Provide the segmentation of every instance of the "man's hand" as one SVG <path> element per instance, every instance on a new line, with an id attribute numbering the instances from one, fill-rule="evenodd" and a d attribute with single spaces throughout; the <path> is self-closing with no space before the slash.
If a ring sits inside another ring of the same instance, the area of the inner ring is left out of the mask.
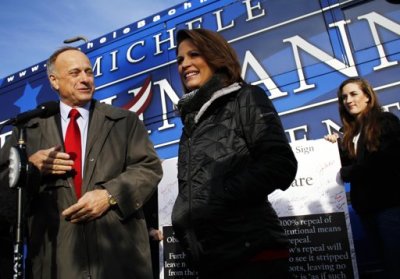
<path id="1" fill-rule="evenodd" d="M 72 169 L 73 164 L 73 160 L 70 159 L 70 155 L 66 153 L 60 151 L 62 146 L 56 146 L 51 148 L 43 150 L 38 151 L 29 157 L 29 161 L 43 174 L 64 174 Z"/>
<path id="2" fill-rule="evenodd" d="M 150 236 L 152 240 L 159 241 L 163 240 L 164 238 L 163 234 L 161 230 L 155 229 L 151 227 L 151 228 L 148 229 L 149 235 Z"/>
<path id="3" fill-rule="evenodd" d="M 86 193 L 79 199 L 77 203 L 64 210 L 62 213 L 63 216 L 72 223 L 78 223 L 87 222 L 95 219 L 103 215 L 110 207 L 108 200 L 108 194 L 107 190 L 97 189 Z"/>

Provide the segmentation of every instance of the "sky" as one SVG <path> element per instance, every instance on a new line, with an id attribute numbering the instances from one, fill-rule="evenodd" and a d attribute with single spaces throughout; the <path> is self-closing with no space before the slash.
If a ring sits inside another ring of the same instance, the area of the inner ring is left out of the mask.
<path id="1" fill-rule="evenodd" d="M 113 31 L 184 2 L 184 0 L 1 0 L 0 9 L 0 78 L 4 78 L 10 75 L 47 59 L 54 50 L 64 45 L 63 40 L 80 35 L 92 40 Z M 77 46 L 83 42 L 70 45 Z"/>

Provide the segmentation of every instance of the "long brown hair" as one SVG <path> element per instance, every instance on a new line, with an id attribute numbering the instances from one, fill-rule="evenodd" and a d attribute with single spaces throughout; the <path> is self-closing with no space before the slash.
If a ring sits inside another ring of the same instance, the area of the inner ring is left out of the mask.
<path id="1" fill-rule="evenodd" d="M 343 124 L 344 135 L 343 140 L 343 146 L 352 158 L 356 157 L 355 148 L 353 142 L 353 138 L 360 132 L 362 134 L 367 150 L 371 152 L 377 150 L 380 144 L 379 139 L 381 132 L 381 128 L 379 124 L 378 118 L 382 110 L 379 104 L 376 93 L 367 80 L 359 77 L 352 77 L 342 82 L 337 92 L 339 107 L 339 112 L 341 120 Z M 369 99 L 367 107 L 356 116 L 350 114 L 345 108 L 342 95 L 343 87 L 351 83 L 358 84 L 361 90 Z"/>
<path id="2" fill-rule="evenodd" d="M 193 44 L 195 45 L 210 67 L 214 69 L 216 73 L 223 73 L 226 79 L 225 82 L 228 85 L 237 82 L 243 82 L 241 75 L 241 67 L 236 53 L 227 41 L 219 34 L 210 30 L 200 28 L 191 30 L 183 29 L 179 30 L 176 35 L 177 43 L 176 53 L 178 52 L 178 48 L 181 42 L 186 39 L 190 39 Z M 186 87 L 185 90 L 187 92 Z"/>

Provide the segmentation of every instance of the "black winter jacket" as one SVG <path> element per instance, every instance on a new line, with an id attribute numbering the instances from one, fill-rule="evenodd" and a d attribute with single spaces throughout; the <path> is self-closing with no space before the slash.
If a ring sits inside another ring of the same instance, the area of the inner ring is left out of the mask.
<path id="1" fill-rule="evenodd" d="M 200 109 L 190 116 L 190 111 L 182 115 L 185 125 L 181 138 L 179 148 L 178 169 L 179 193 L 173 209 L 172 221 L 175 232 L 183 247 L 200 272 L 205 273 L 224 269 L 237 263 L 245 261 L 260 251 L 287 248 L 287 242 L 277 216 L 268 199 L 268 195 L 277 189 L 285 190 L 289 187 L 297 172 L 297 162 L 287 140 L 279 118 L 272 103 L 262 89 L 256 86 L 238 83 L 212 92 L 210 100 L 204 100 Z M 192 121 L 188 121 L 185 117 L 192 117 Z M 202 94 L 202 88 L 195 94 Z"/>
<path id="2" fill-rule="evenodd" d="M 394 114 L 387 112 L 382 112 L 379 119 L 381 127 L 381 134 L 379 140 L 380 144 L 377 151 L 371 152 L 367 150 L 363 133 L 361 133 L 357 146 L 357 157 L 353 160 L 349 159 L 344 151 L 341 150 L 341 157 L 343 166 L 340 171 L 343 181 L 351 183 L 350 192 L 351 204 L 358 214 L 366 214 L 375 213 L 384 209 L 400 206 L 400 169 L 398 163 L 400 156 L 400 121 Z"/>

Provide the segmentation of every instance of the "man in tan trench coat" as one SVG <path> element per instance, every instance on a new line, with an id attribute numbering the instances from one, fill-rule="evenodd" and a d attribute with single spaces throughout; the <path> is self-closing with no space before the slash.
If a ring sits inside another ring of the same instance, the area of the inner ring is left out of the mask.
<path id="1" fill-rule="evenodd" d="M 126 278 L 151 279 L 152 275 L 148 235 L 142 209 L 143 205 L 155 191 L 162 174 L 161 165 L 143 124 L 134 113 L 93 100 L 94 87 L 94 78 L 91 64 L 86 55 L 77 49 L 66 47 L 55 52 L 49 59 L 47 64 L 48 76 L 52 87 L 60 96 L 60 112 L 48 118 L 33 118 L 26 124 L 27 144 L 27 154 L 32 170 L 31 179 L 28 191 L 31 199 L 28 215 L 28 254 L 26 272 L 29 278 L 55 278 L 59 279 L 96 278 Z M 81 197 L 76 195 L 72 178 L 73 158 L 64 151 L 64 139 L 69 120 L 68 113 L 72 108 L 76 108 L 82 117 L 78 121 L 82 139 L 82 176 Z M 3 192 L 8 186 L 8 160 L 10 147 L 16 144 L 17 136 L 15 130 L 0 151 L 0 184 Z"/>

